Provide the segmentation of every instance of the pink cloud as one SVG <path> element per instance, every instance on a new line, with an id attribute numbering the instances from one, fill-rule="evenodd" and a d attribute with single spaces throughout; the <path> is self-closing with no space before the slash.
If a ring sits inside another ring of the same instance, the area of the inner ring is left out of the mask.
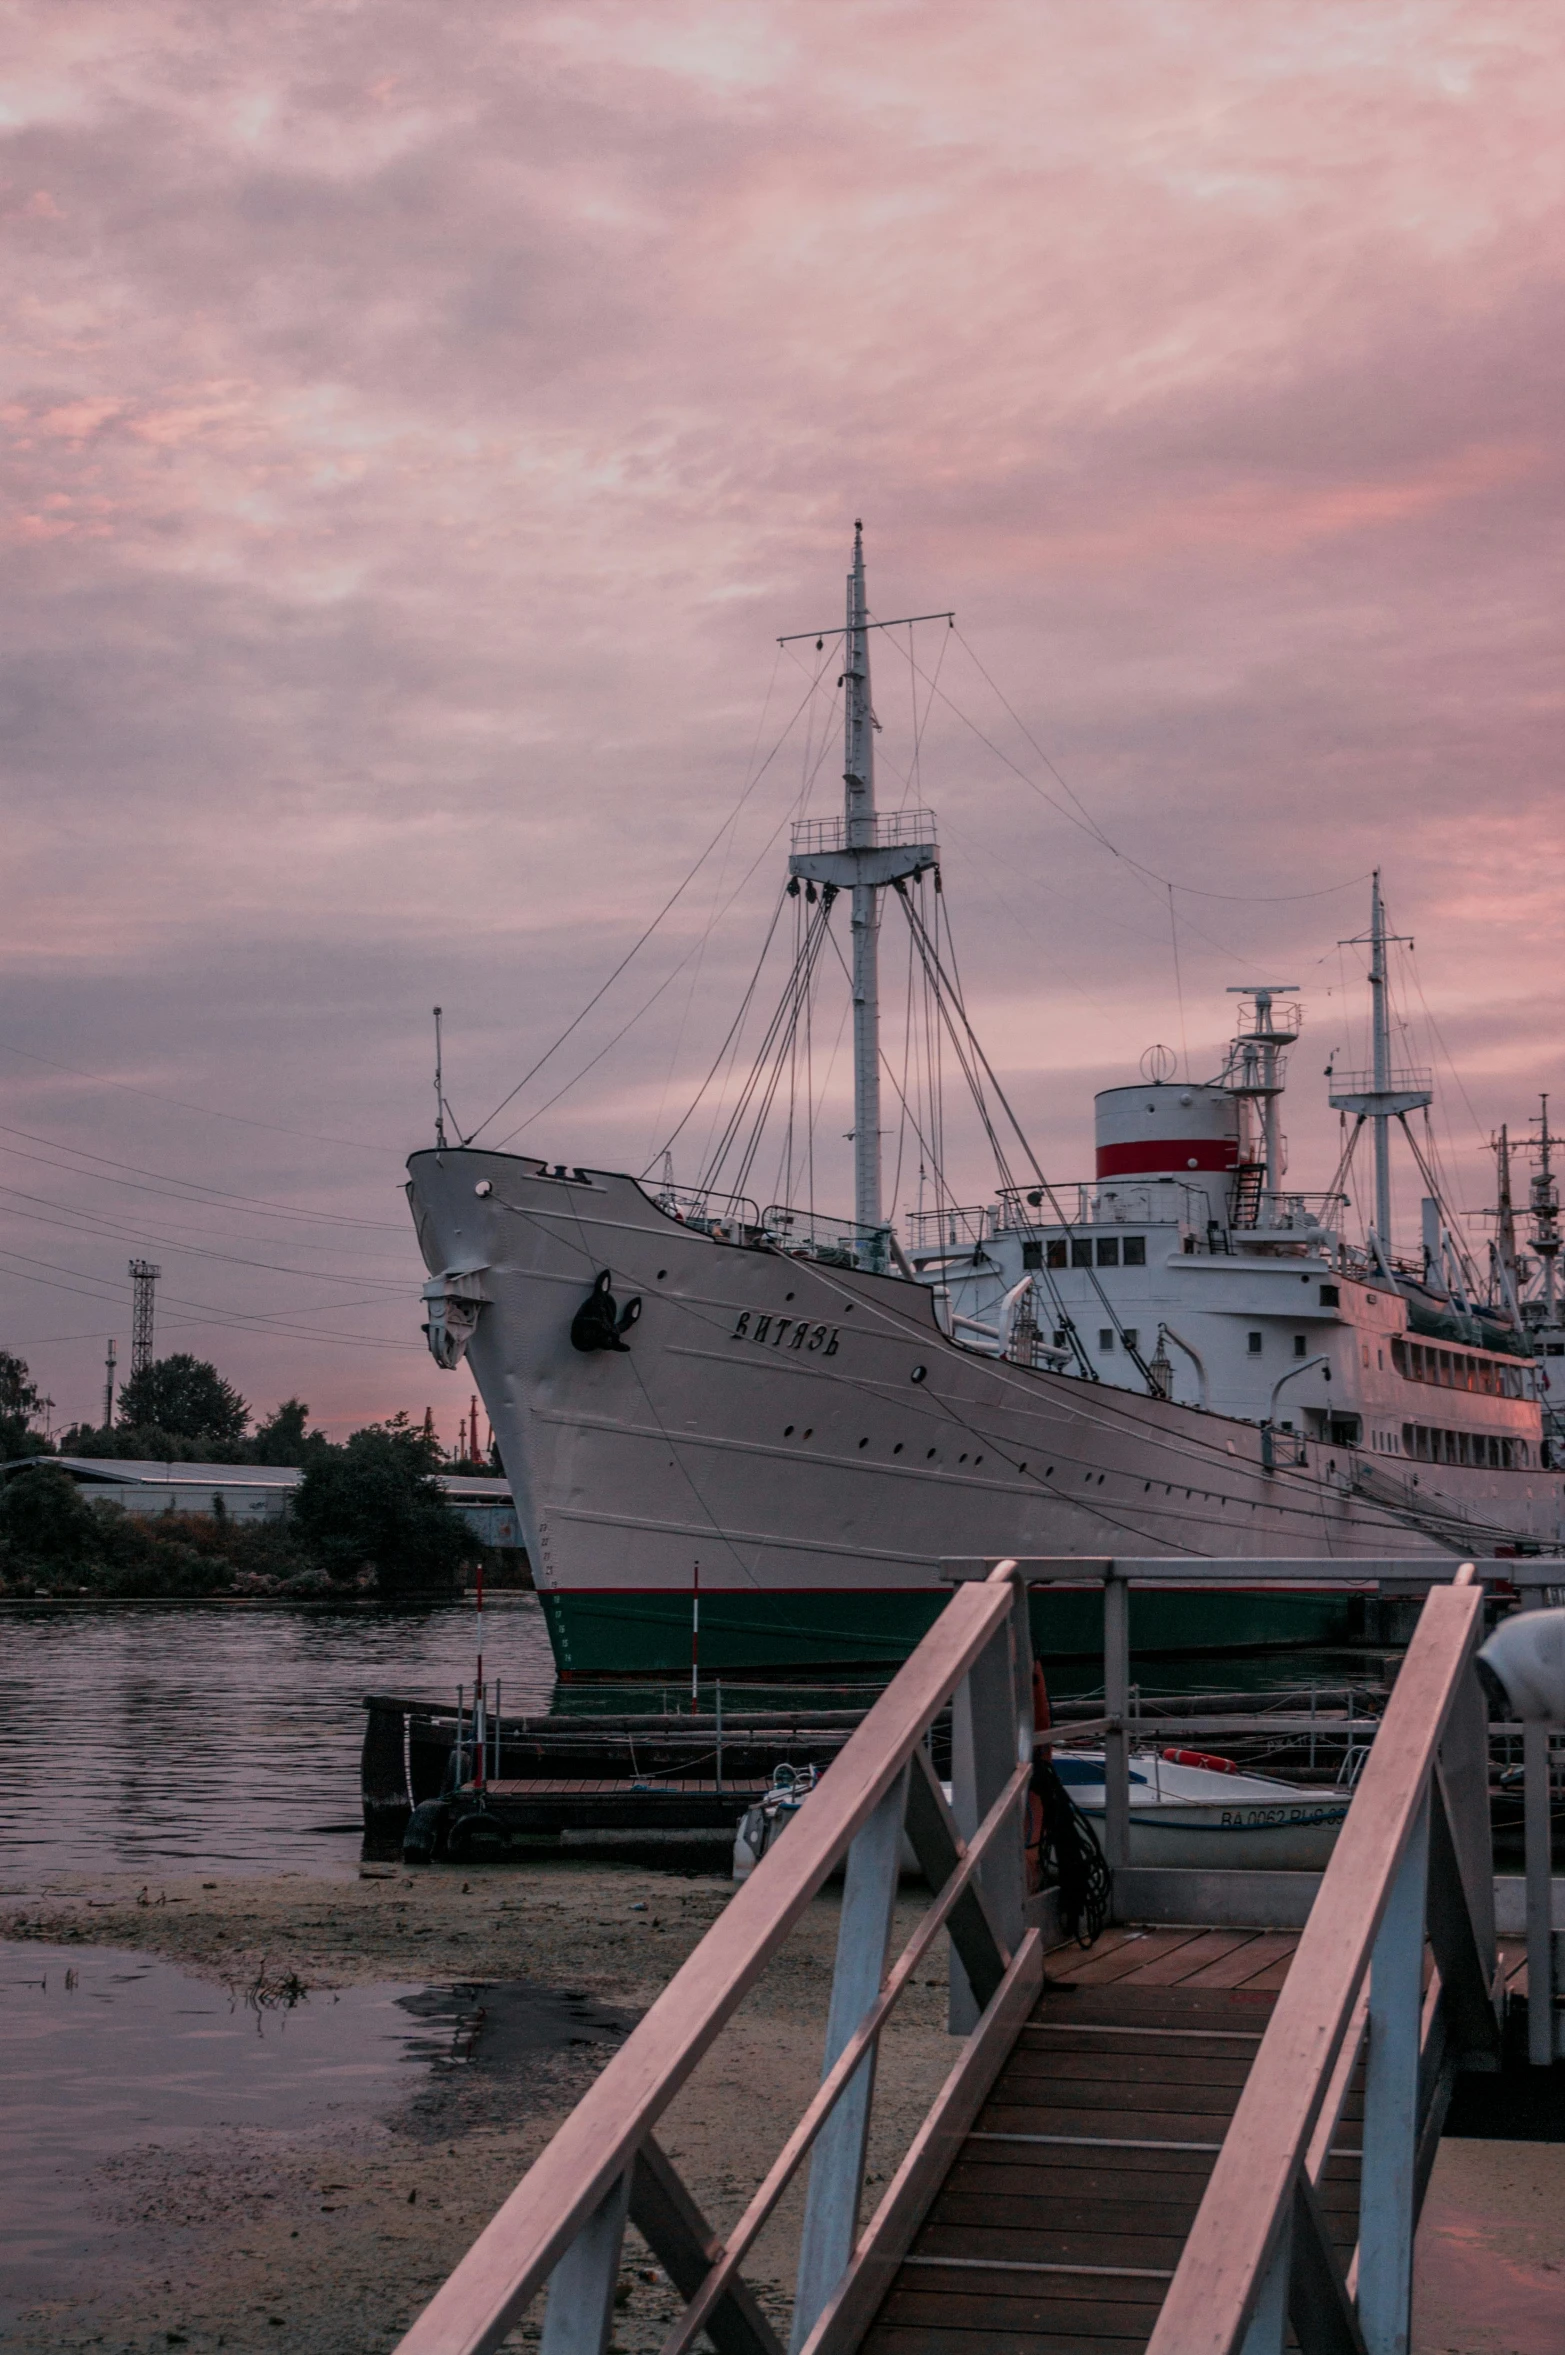
<path id="1" fill-rule="evenodd" d="M 180 1115 L 185 1163 L 226 1185 L 254 1149 L 301 1202 L 392 1214 L 398 1152 L 424 1117 L 427 1004 L 453 1006 L 453 1063 L 477 1117 L 595 988 L 733 802 L 768 694 L 776 634 L 835 614 L 849 518 L 866 513 L 879 610 L 958 606 L 964 636 L 1113 840 L 1177 883 L 1190 1028 L 1215 1053 L 1228 983 L 1284 951 L 1310 982 L 1311 1047 L 1345 1018 L 1336 939 L 1359 928 L 1358 898 L 1286 899 L 1382 864 L 1482 1125 L 1557 1074 L 1558 507 L 1565 69 L 1552 10 L 1424 0 L 1402 9 L 1107 5 L 1045 16 L 1017 0 L 959 14 L 916 0 L 579 7 L 327 10 L 275 0 L 199 23 L 152 0 L 38 10 L 5 122 L 0 504 L 15 557 L 1 653 L 12 843 L 30 877 L 4 948 L 18 1043 L 103 1075 L 161 1053 L 159 1090 L 235 1117 Z M 1061 793 L 958 646 L 928 712 L 919 788 L 940 807 L 969 980 L 1054 1166 L 1083 1162 L 1090 1090 L 1173 1027 L 1166 900 L 1039 797 Z M 740 823 L 725 875 L 756 874 L 701 954 L 542 1125 L 609 1159 L 638 1160 L 657 1109 L 704 1067 L 777 885 L 775 833 L 804 777 L 803 722 Z M 236 1331 L 234 1368 L 263 1397 L 303 1384 L 320 1405 L 446 1398 L 415 1352 L 417 1317 L 390 1295 L 368 1354 Z M 583 1066 L 697 941 L 723 895 L 704 879 L 580 1043 Z M 893 643 L 876 652 L 887 778 L 909 766 L 910 675 Z M 45 1108 L 115 1153 L 142 1115 L 103 1087 Z M 15 1334 L 64 1332 L 46 1291 L 0 1281 Z M 290 1128 L 374 1144 L 380 1160 L 236 1125 L 258 1103 Z M 1295 1160 L 1330 1150 L 1330 1118 L 1300 1080 Z M 65 1343 L 50 1386 L 91 1391 L 90 1351 Z M 1476 1202 L 1487 1175 L 1466 1113 L 1453 1155 Z M 274 1279 L 228 1271 L 226 1300 L 267 1312 Z M 835 762 L 824 712 L 809 721 L 823 807 Z M 802 688 L 784 662 L 761 738 Z"/>

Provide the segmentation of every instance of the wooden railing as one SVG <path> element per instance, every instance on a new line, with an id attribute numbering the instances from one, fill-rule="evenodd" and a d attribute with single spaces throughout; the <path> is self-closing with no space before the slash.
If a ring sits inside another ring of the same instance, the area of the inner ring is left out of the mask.
<path id="1" fill-rule="evenodd" d="M 686 2301 L 663 2352 L 680 2355 L 703 2330 L 722 2355 L 783 2355 L 776 2335 L 741 2275 L 746 2256 L 801 2164 L 810 2161 L 790 2339 L 792 2355 L 838 2355 L 857 2344 L 1043 1983 L 1040 1932 L 1024 1927 L 1023 1803 L 1031 1771 L 1033 1732 L 1026 1592 L 1008 1561 L 959 1591 L 841 1752 L 824 1781 L 669 1984 L 401 2342 L 403 2355 L 472 2355 L 496 2347 L 547 2284 L 541 2355 L 601 2355 L 608 2344 L 626 2220 L 634 2223 Z M 713 2231 L 654 2134 L 660 2118 L 833 1870 L 847 1861 L 821 2083 L 738 2220 L 725 2235 Z M 859 2226 L 878 2037 L 927 1950 L 943 1930 L 951 1939 L 952 2024 L 966 2033 L 957 2060 L 865 2229 Z M 935 1897 L 902 1953 L 886 1967 L 904 1829 Z M 930 1760 L 927 1735 L 946 1704 L 952 1704 L 952 1803 L 948 1805 Z"/>
<path id="2" fill-rule="evenodd" d="M 1306 2355 L 1407 2355 L 1414 2237 L 1419 2208 L 1456 2071 L 1498 2067 L 1499 2041 L 1487 1776 L 1487 1717 L 1472 1660 L 1482 1633 L 1482 1590 L 1465 1564 L 1452 1584 L 1431 1591 L 1150 2341 L 1150 2355 L 1281 2355 L 1290 2321 Z M 1359 2246 L 1344 2276 L 1323 2227 L 1317 2189 L 1362 2052 L 1364 2060 Z M 1425 1987 L 1425 1939 L 1434 1969 Z"/>

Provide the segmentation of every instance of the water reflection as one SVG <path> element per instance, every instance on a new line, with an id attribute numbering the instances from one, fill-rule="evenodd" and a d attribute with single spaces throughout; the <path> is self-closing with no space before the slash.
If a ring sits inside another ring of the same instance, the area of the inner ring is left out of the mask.
<path id="1" fill-rule="evenodd" d="M 0 1942 L 0 2217 L 0 2327 L 68 2280 L 79 2297 L 116 2252 L 126 2260 L 138 2255 L 142 2236 L 132 2223 L 115 2224 L 101 2211 L 99 2167 L 119 2154 L 186 2143 L 207 2129 L 242 2126 L 299 2128 L 328 2113 L 368 2114 L 408 2087 L 407 2063 L 435 2057 L 447 2042 L 394 1986 L 314 1991 L 294 2001 L 256 2005 L 243 1992 L 196 1980 L 156 1958 L 97 1949 Z"/>
<path id="2" fill-rule="evenodd" d="M 0 1871 L 7 1883 L 34 1882 L 41 1870 L 352 1871 L 356 1867 L 363 1695 L 376 1690 L 449 1696 L 473 1675 L 473 1613 L 469 1604 L 416 1611 L 329 1612 L 283 1608 L 236 1611 L 157 1605 L 7 1609 L 0 1661 Z M 542 1616 L 532 1595 L 491 1598 L 486 1614 L 486 1672 L 501 1679 L 506 1710 L 548 1708 L 555 1681 Z"/>

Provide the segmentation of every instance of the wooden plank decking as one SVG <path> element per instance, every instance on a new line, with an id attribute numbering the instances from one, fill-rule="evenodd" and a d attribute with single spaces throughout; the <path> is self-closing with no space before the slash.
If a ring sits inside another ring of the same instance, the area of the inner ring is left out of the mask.
<path id="1" fill-rule="evenodd" d="M 1109 1930 L 1090 1953 L 1061 1948 L 1049 1956 L 1050 1979 L 863 2342 L 864 2355 L 1132 2355 L 1148 2338 L 1297 1941 L 1297 1933 L 1162 1928 Z M 1322 2203 L 1345 2258 L 1356 2237 L 1360 2102 L 1351 2093 L 1321 2190 Z"/>

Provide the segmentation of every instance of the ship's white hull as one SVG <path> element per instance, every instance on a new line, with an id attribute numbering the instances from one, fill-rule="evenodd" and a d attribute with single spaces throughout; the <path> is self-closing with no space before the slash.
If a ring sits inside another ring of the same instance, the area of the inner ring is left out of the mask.
<path id="1" fill-rule="evenodd" d="M 1314 1449 L 1307 1468 L 1264 1469 L 1257 1427 L 1174 1403 L 976 1355 L 946 1339 L 922 1285 L 715 1240 L 665 1214 L 634 1180 L 474 1149 L 415 1154 L 408 1189 L 426 1266 L 471 1302 L 467 1356 L 490 1415 L 564 1673 L 689 1666 L 690 1602 L 698 1568 L 707 1670 L 896 1659 L 943 1599 L 939 1566 L 953 1557 L 1161 1552 L 1186 1556 L 1369 1557 L 1557 1540 L 1560 1478 L 1451 1467 L 1404 1498 L 1377 1462 L 1375 1496 L 1362 1494 L 1354 1451 Z M 1168 1627 L 1144 1614 L 1137 1642 L 1195 1647 L 1266 1640 L 1278 1630 L 1276 1595 L 1258 1617 L 1243 1597 L 1156 1597 Z M 617 1302 L 643 1302 L 626 1350 L 578 1351 L 571 1321 L 604 1269 Z M 1090 1598 L 1058 1598 L 1059 1648 L 1092 1649 Z M 1324 1632 L 1317 1601 L 1299 1596 L 1289 1633 Z"/>

